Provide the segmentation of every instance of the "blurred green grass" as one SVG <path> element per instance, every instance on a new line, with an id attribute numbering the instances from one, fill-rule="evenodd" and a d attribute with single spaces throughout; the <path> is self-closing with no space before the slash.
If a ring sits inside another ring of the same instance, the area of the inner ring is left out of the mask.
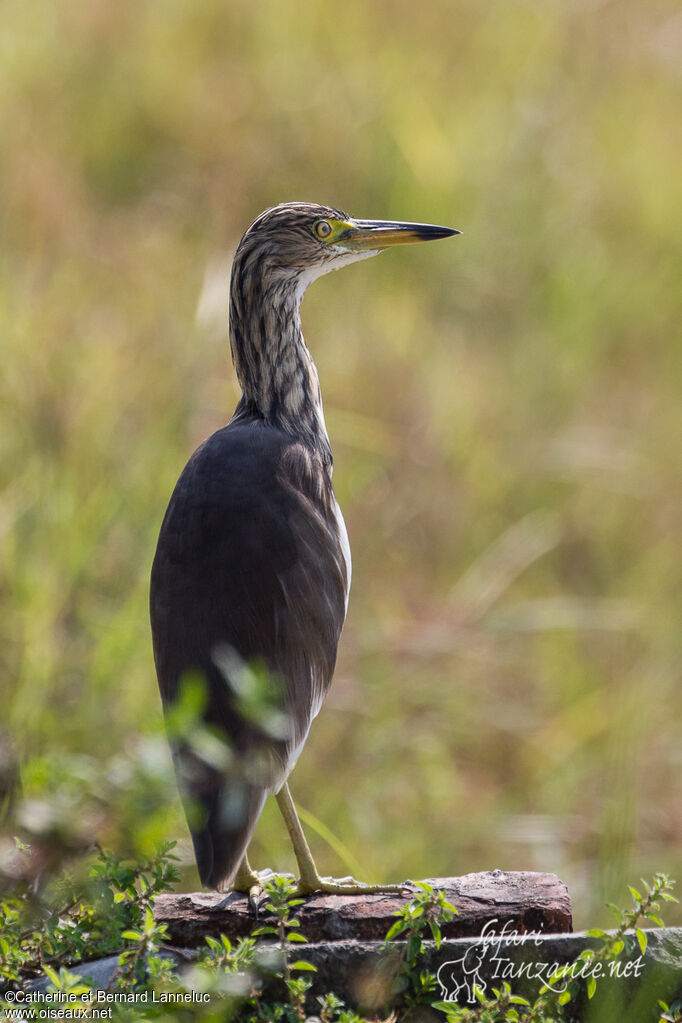
<path id="1" fill-rule="evenodd" d="M 303 306 L 304 330 L 319 367 L 335 458 L 335 485 L 348 522 L 354 557 L 353 592 L 334 686 L 293 777 L 303 806 L 341 837 L 371 878 L 435 876 L 497 867 L 555 870 L 570 884 L 579 924 L 596 923 L 604 899 L 617 899 L 623 883 L 660 869 L 682 878 L 680 779 L 679 471 L 680 267 L 678 14 L 672 2 L 448 2 L 327 5 L 205 0 L 32 3 L 6 0 L 0 32 L 0 344 L 0 467 L 3 488 L 0 516 L 2 723 L 20 753 L 29 795 L 47 785 L 50 761 L 71 750 L 105 763 L 161 728 L 146 609 L 149 567 L 163 511 L 178 474 L 196 444 L 227 420 L 237 399 L 226 339 L 226 293 L 231 253 L 243 229 L 264 206 L 291 198 L 329 202 L 358 216 L 429 220 L 460 227 L 462 239 L 386 255 L 315 284 Z M 254 863 L 291 867 L 283 830 L 270 806 L 256 831 Z M 187 836 L 177 800 L 143 836 Z M 339 871 L 338 857 L 318 838 L 314 843 L 322 868 Z"/>

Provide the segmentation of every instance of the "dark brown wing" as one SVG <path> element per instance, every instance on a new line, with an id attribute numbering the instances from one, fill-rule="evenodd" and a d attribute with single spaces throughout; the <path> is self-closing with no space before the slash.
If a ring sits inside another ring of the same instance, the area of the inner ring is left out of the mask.
<path id="1" fill-rule="evenodd" d="M 230 880 L 245 850 L 269 789 L 277 791 L 291 769 L 330 683 L 344 617 L 348 578 L 330 481 L 318 458 L 306 447 L 280 431 L 258 420 L 232 423 L 216 433 L 195 452 L 178 481 L 161 528 L 151 579 L 151 620 L 158 679 L 165 710 L 176 702 L 184 678 L 199 674 L 207 686 L 206 724 L 220 735 L 227 749 L 222 763 L 171 737 L 176 771 L 186 806 L 202 883 L 213 886 Z"/>

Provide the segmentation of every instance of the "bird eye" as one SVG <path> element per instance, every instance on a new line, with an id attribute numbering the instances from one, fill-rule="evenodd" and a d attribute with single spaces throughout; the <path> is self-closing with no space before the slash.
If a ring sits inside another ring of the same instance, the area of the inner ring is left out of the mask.
<path id="1" fill-rule="evenodd" d="M 314 230 L 318 238 L 323 239 L 328 238 L 332 231 L 331 225 L 326 221 L 323 220 L 316 223 Z"/>

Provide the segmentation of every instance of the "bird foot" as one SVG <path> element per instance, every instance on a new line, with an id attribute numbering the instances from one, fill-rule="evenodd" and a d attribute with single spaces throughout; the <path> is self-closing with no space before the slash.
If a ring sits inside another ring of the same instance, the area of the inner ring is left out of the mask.
<path id="1" fill-rule="evenodd" d="M 313 876 L 307 877 L 298 879 L 296 894 L 305 895 L 316 893 L 348 895 L 385 894 L 404 894 L 413 891 L 413 884 L 408 881 L 401 884 L 383 884 L 374 885 L 361 882 L 351 876 L 340 878 Z"/>
<path id="2" fill-rule="evenodd" d="M 247 894 L 250 908 L 257 919 L 259 910 L 265 896 L 265 884 L 275 876 L 275 872 L 268 868 L 257 872 L 251 868 L 239 870 L 232 885 L 232 890 L 238 892 Z M 287 876 L 294 880 L 293 875 L 276 875 L 280 876 Z"/>

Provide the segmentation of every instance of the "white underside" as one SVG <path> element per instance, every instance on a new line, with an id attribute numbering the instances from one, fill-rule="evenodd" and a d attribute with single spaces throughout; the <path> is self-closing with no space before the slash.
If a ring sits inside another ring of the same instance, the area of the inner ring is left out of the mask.
<path id="1" fill-rule="evenodd" d="M 344 519 L 338 502 L 334 499 L 334 508 L 339 534 L 339 538 L 346 567 L 347 582 L 346 586 L 345 605 L 346 612 L 347 612 L 349 599 L 352 573 L 352 564 L 351 553 L 348 535 Z"/>

